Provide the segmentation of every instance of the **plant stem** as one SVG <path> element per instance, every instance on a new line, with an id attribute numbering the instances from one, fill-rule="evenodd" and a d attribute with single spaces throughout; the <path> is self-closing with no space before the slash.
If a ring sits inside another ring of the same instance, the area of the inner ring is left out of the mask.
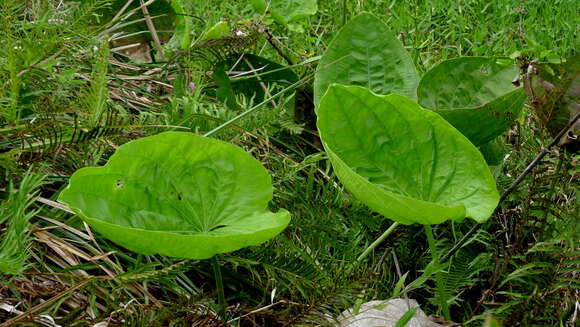
<path id="1" fill-rule="evenodd" d="M 450 311 L 447 302 L 447 295 L 444 288 L 441 272 L 437 270 L 436 275 L 437 299 L 438 300 L 443 312 L 444 318 L 449 321 L 451 317 L 450 316 Z M 426 224 L 424 226 L 429 245 L 430 250 L 433 262 L 438 262 L 439 258 L 439 254 L 436 248 L 436 245 L 432 230 L 430 225 Z"/>
<path id="2" fill-rule="evenodd" d="M 347 22 L 347 0 L 343 0 L 342 3 L 342 26 L 344 26 Z"/>
<path id="3" fill-rule="evenodd" d="M 357 259 L 358 262 L 362 261 L 368 254 L 381 243 L 383 242 L 385 238 L 389 236 L 395 229 L 399 224 L 398 222 L 394 222 L 382 235 L 378 238 L 368 247 L 365 250 Z"/>
<path id="4" fill-rule="evenodd" d="M 294 83 L 275 94 L 268 98 L 263 100 L 262 102 L 241 113 L 227 121 L 223 123 L 217 127 L 202 135 L 205 137 L 207 137 L 212 135 L 235 122 L 260 108 L 271 101 L 281 96 L 290 90 L 297 88 L 297 87 L 305 82 L 304 78 Z"/>
<path id="5" fill-rule="evenodd" d="M 217 290 L 219 310 L 218 315 L 225 321 L 226 319 L 226 303 L 222 277 L 219 263 L 217 259 L 217 255 L 212 257 L 212 263 Z"/>

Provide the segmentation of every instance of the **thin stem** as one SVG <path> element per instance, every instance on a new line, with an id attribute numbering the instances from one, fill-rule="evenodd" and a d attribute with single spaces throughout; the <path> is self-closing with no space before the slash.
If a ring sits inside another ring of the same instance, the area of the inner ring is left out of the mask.
<path id="1" fill-rule="evenodd" d="M 255 111 L 259 108 L 273 100 L 281 96 L 286 92 L 297 87 L 297 86 L 305 82 L 302 80 L 296 82 L 280 91 L 272 96 L 264 100 L 258 104 L 227 121 L 223 123 L 217 127 L 204 134 L 203 136 L 207 137 L 212 135 L 242 118 L 251 113 Z"/>
<path id="2" fill-rule="evenodd" d="M 283 51 L 280 45 L 278 40 L 274 37 L 268 29 L 264 28 L 263 30 L 263 34 L 265 34 L 267 40 L 273 48 L 277 51 L 279 55 L 283 57 L 289 65 L 294 65 L 294 60 L 287 54 Z"/>
<path id="3" fill-rule="evenodd" d="M 140 1 L 142 8 L 143 16 L 145 17 L 146 23 L 147 26 L 150 32 L 152 38 L 156 46 L 159 56 L 161 60 L 165 60 L 165 58 L 162 45 L 161 45 L 159 37 L 156 29 L 152 19 L 149 13 L 148 7 L 149 6 L 145 5 L 144 0 L 140 0 Z"/>
<path id="4" fill-rule="evenodd" d="M 438 296 L 437 297 L 441 306 L 445 319 L 449 321 L 450 319 L 450 311 L 447 302 L 447 295 L 444 288 L 441 272 L 437 270 L 436 275 L 436 284 Z M 436 243 L 433 234 L 431 226 L 427 224 L 428 225 L 424 225 L 425 230 L 429 245 L 430 251 L 432 256 L 432 260 L 436 263 L 439 259 L 439 254 L 436 247 Z"/>
<path id="5" fill-rule="evenodd" d="M 362 261 L 365 257 L 369 254 L 381 243 L 392 233 L 399 224 L 398 222 L 394 222 L 382 235 L 378 238 L 368 247 L 365 250 L 357 259 L 358 262 Z"/>
<path id="6" fill-rule="evenodd" d="M 218 314 L 222 319 L 227 320 L 225 315 L 226 311 L 226 303 L 222 277 L 219 263 L 217 259 L 217 255 L 212 257 L 212 263 L 217 290 L 219 310 Z"/>
<path id="7" fill-rule="evenodd" d="M 347 22 L 347 0 L 343 0 L 342 3 L 342 26 L 344 26 Z"/>

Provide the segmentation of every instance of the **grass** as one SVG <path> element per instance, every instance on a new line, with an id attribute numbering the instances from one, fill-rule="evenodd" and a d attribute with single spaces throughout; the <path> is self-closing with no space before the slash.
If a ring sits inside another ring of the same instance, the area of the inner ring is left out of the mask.
<path id="1" fill-rule="evenodd" d="M 578 22 L 577 13 L 580 6 L 574 1 L 559 1 L 548 6 L 542 2 L 506 1 L 436 1 L 360 1 L 352 4 L 349 10 L 351 15 L 361 11 L 367 11 L 383 16 L 393 32 L 398 33 L 414 55 L 415 61 L 421 67 L 428 69 L 441 60 L 461 56 L 509 56 L 515 53 L 519 53 L 535 58 L 540 58 L 552 55 L 559 56 L 568 56 L 576 53 L 578 46 Z M 329 11 L 329 17 L 337 14 Z"/>
<path id="2" fill-rule="evenodd" d="M 430 265 L 431 255 L 421 226 L 400 226 L 360 264 L 355 259 L 391 224 L 353 198 L 336 180 L 317 139 L 309 100 L 316 56 L 321 55 L 344 21 L 362 11 L 376 13 L 402 39 L 422 73 L 444 59 L 460 56 L 525 56 L 542 60 L 578 55 L 578 1 L 354 1 L 342 2 L 319 0 L 319 14 L 300 21 L 305 33 L 290 32 L 241 1 L 191 1 L 190 23 L 195 38 L 223 18 L 253 32 L 250 22 L 260 22 L 277 40 L 278 50 L 259 32 L 244 49 L 284 65 L 290 57 L 300 79 L 296 101 L 287 93 L 262 105 L 253 97 L 237 96 L 238 109 L 227 108 L 216 96 L 216 85 L 204 52 L 174 50 L 170 62 L 165 62 L 152 51 L 150 62 L 136 59 L 156 46 L 140 10 L 122 20 L 123 26 L 109 23 L 127 1 L 27 1 L 7 0 L 0 3 L 0 191 L 0 211 L 28 218 L 28 237 L 10 255 L 13 271 L 0 281 L 0 322 L 28 325 L 50 316 L 63 326 L 90 326 L 106 320 L 112 326 L 222 326 L 211 263 L 134 254 L 91 232 L 81 220 L 54 201 L 70 175 L 78 168 L 104 164 L 117 147 L 130 140 L 168 130 L 184 130 L 204 134 L 245 112 L 253 111 L 211 135 L 243 147 L 270 169 L 275 189 L 272 209 L 285 208 L 292 213 L 292 224 L 279 236 L 265 244 L 220 256 L 230 326 L 325 326 L 343 310 L 366 301 L 404 295 L 417 299 L 427 314 L 442 314 L 439 293 L 448 295 L 451 320 L 480 327 L 489 311 L 506 325 L 573 325 L 579 286 L 574 278 L 578 268 L 578 154 L 554 149 L 459 252 L 451 258 L 452 265 Z M 499 143 L 501 156 L 510 155 L 494 170 L 500 190 L 506 188 L 550 139 L 529 110 Z M 446 253 L 472 225 L 447 223 L 433 228 L 438 254 Z M 173 35 L 175 16 L 167 4 L 159 0 L 149 7 L 157 33 L 164 42 Z M 1 219 L 0 245 L 14 237 L 12 223 Z M 211 48 L 218 53 L 228 52 L 231 46 L 227 43 Z M 129 51 L 117 49 L 138 42 L 146 43 Z M 38 182 L 38 172 L 47 176 Z M 15 184 L 20 192 L 11 193 Z M 272 95 L 281 89 L 272 87 Z"/>

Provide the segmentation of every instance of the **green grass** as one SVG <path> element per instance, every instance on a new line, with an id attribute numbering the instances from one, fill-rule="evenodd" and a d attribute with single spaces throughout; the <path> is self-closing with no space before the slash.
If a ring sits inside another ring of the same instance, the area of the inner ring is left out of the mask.
<path id="1" fill-rule="evenodd" d="M 432 266 L 423 274 L 431 259 L 422 226 L 401 226 L 367 258 L 357 265 L 356 258 L 392 223 L 371 211 L 345 191 L 334 175 L 315 133 L 309 98 L 316 61 L 302 63 L 322 54 L 346 18 L 366 10 L 382 18 L 404 43 L 422 72 L 444 59 L 460 56 L 521 55 L 540 60 L 578 55 L 579 2 L 575 1 L 347 1 L 346 12 L 339 1 L 319 0 L 319 13 L 302 21 L 305 33 L 291 32 L 252 10 L 251 4 L 240 1 L 191 1 L 191 21 L 194 38 L 223 18 L 252 30 L 247 23 L 258 20 L 277 38 L 281 51 L 297 63 L 293 68 L 300 78 L 297 113 L 288 94 L 258 107 L 255 98 L 237 97 L 239 109 L 229 109 L 215 97 L 215 82 L 207 72 L 212 68 L 193 51 L 176 51 L 172 61 L 144 63 L 110 51 L 118 43 L 107 45 L 102 33 L 111 29 L 110 21 L 126 1 L 64 1 L 31 1 L 5 0 L 0 5 L 0 213 L 17 211 L 19 217 L 31 216 L 20 248 L 8 255 L 26 263 L 23 273 L 6 275 L 0 283 L 0 303 L 19 304 L 19 311 L 50 315 L 63 326 L 90 326 L 108 319 L 115 326 L 224 325 L 217 318 L 217 296 L 211 265 L 204 261 L 185 261 L 159 256 L 141 256 L 126 250 L 89 231 L 80 219 L 52 202 L 77 168 L 104 164 L 117 147 L 130 140 L 168 130 L 185 130 L 203 134 L 253 107 L 252 113 L 211 135 L 243 147 L 270 169 L 275 190 L 271 209 L 285 208 L 293 214 L 290 226 L 279 236 L 261 246 L 248 248 L 220 257 L 231 326 L 325 326 L 339 312 L 360 302 L 391 297 L 402 274 L 407 274 L 401 288 L 405 295 L 417 299 L 428 314 L 440 314 L 434 271 L 443 272 L 442 289 L 450 298 L 451 319 L 469 326 L 481 326 L 487 310 L 507 325 L 564 325 L 571 322 L 579 288 L 573 274 L 577 267 L 579 156 L 560 150 L 551 152 L 463 249 L 451 259 L 454 265 Z M 498 140 L 507 159 L 494 169 L 500 191 L 508 186 L 550 139 L 528 109 L 512 132 Z M 434 228 L 437 249 L 444 254 L 472 225 L 447 223 Z M 151 42 L 150 31 L 138 12 L 124 21 L 136 23 L 115 29 L 126 34 L 115 37 L 133 42 Z M 174 16 L 168 5 L 158 1 L 149 12 L 165 15 L 154 20 L 163 41 L 171 37 Z M 286 65 L 286 61 L 260 33 L 246 50 Z M 0 243 L 13 237 L 10 222 L 0 219 Z M 24 187 L 37 172 L 47 175 L 41 187 Z M 28 203 L 25 192 L 31 197 L 38 188 L 43 202 Z M 0 309 L 0 323 L 18 316 Z M 23 185 L 21 193 L 10 194 L 10 184 Z M 31 325 L 34 318 L 24 317 L 21 323 Z M 228 44 L 216 48 L 217 52 L 227 52 Z M 195 90 L 188 88 L 189 81 L 195 81 Z"/>
<path id="2" fill-rule="evenodd" d="M 530 2 L 513 0 L 505 1 L 447 1 L 443 0 L 425 1 L 379 1 L 370 1 L 350 2 L 349 15 L 364 11 L 372 12 L 385 20 L 393 32 L 397 33 L 412 52 L 419 66 L 427 69 L 442 60 L 459 56 L 509 56 L 515 53 L 519 53 L 535 58 L 551 56 L 567 56 L 576 54 L 579 44 L 577 38 L 580 19 L 576 14 L 580 8 L 576 1 L 559 1 L 548 3 L 541 1 Z M 321 1 L 323 10 L 327 17 L 338 17 L 336 6 L 332 6 L 332 1 Z"/>

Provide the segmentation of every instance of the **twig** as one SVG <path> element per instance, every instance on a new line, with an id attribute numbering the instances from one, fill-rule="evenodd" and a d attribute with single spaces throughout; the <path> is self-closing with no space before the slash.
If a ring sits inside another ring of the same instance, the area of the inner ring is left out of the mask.
<path id="1" fill-rule="evenodd" d="M 396 271 L 399 278 L 400 281 L 403 277 L 400 267 L 398 259 L 396 253 L 395 249 L 393 247 L 392 251 L 393 257 L 393 261 L 395 265 Z M 407 306 L 407 310 L 410 310 L 411 308 L 410 302 L 408 297 L 405 292 L 402 292 L 401 295 L 406 301 Z M 402 287 L 404 287 L 405 286 L 405 284 L 403 280 Z"/>
<path id="2" fill-rule="evenodd" d="M 17 74 L 18 77 L 20 77 L 26 73 L 34 69 L 38 68 L 59 56 L 67 47 L 65 46 L 60 49 L 56 52 L 50 56 L 40 61 L 39 62 L 24 69 Z"/>
<path id="3" fill-rule="evenodd" d="M 47 199 L 42 197 L 38 197 L 36 200 L 36 201 L 50 206 L 54 208 L 59 209 L 68 213 L 75 215 L 76 213 L 71 209 L 67 206 L 58 202 Z"/>
<path id="4" fill-rule="evenodd" d="M 568 132 L 568 131 L 580 118 L 580 113 L 579 111 L 569 123 L 566 127 L 561 130 L 548 146 L 543 149 L 542 150 L 518 177 L 503 193 L 500 199 L 500 203 L 522 182 L 526 175 L 530 173 L 534 167 L 538 164 L 543 157 L 549 153 L 549 149 L 558 143 L 561 137 Z"/>
<path id="5" fill-rule="evenodd" d="M 293 304 L 295 303 L 291 302 L 285 300 L 281 300 L 279 301 L 260 308 L 247 313 L 243 315 L 227 321 L 227 323 L 231 323 L 251 315 L 268 309 L 272 307 L 283 303 L 288 303 Z"/>
<path id="6" fill-rule="evenodd" d="M 539 154 L 532 160 L 524 170 L 509 187 L 504 190 L 499 200 L 498 205 L 504 201 L 507 197 L 524 179 L 534 168 L 549 152 L 550 148 L 557 144 L 560 139 L 580 118 L 580 111 L 570 120 L 569 124 L 556 135 L 550 144 L 543 148 Z M 476 224 L 443 256 L 440 258 L 439 263 L 443 263 L 460 248 L 461 248 L 471 235 L 483 226 L 480 224 Z"/>
<path id="7" fill-rule="evenodd" d="M 110 21 L 108 24 L 110 27 L 102 31 L 98 34 L 96 38 L 100 38 L 108 34 L 116 29 L 120 28 L 128 24 L 122 24 L 117 23 L 118 19 L 122 21 L 135 13 L 143 8 L 152 4 L 158 0 L 150 0 L 136 8 L 131 9 L 123 18 L 121 15 L 116 16 L 115 15 L 116 19 Z M 129 25 L 145 20 L 144 17 L 143 19 L 139 19 L 129 23 Z M 160 17 L 161 15 L 152 18 Z M 130 3 L 125 5 L 128 6 Z M 131 2 L 135 0 L 131 0 Z"/>
<path id="8" fill-rule="evenodd" d="M 267 87 L 260 76 L 256 74 L 256 70 L 252 64 L 246 57 L 242 55 L 244 57 L 242 57 L 244 61 L 253 72 L 254 70 L 254 75 L 256 79 L 257 79 L 267 98 L 271 98 L 271 95 Z M 271 99 L 271 103 L 274 108 L 278 107 L 274 99 Z"/>
<path id="9" fill-rule="evenodd" d="M 260 33 L 265 35 L 266 39 L 279 55 L 284 58 L 286 62 L 290 65 L 294 65 L 294 60 L 287 54 L 283 51 L 282 50 L 276 37 L 266 28 L 260 25 L 258 26 L 257 26 Z"/>
<path id="10" fill-rule="evenodd" d="M 63 297 L 77 290 L 82 288 L 94 280 L 94 278 L 90 278 L 83 281 L 69 289 L 63 291 L 57 294 L 48 300 L 37 305 L 32 308 L 28 311 L 4 322 L 5 323 L 0 324 L 0 327 L 5 327 L 12 326 L 17 323 L 27 318 L 32 319 L 36 313 L 41 311 L 45 308 L 53 304 Z"/>
<path id="11" fill-rule="evenodd" d="M 389 248 L 387 248 L 379 259 L 377 263 L 372 270 L 372 273 L 377 274 L 378 274 L 381 267 L 385 260 L 391 249 Z"/>
<path id="12" fill-rule="evenodd" d="M 144 0 L 140 0 L 141 5 L 142 7 L 142 11 L 146 21 L 146 23 L 157 48 L 157 50 L 159 54 L 161 60 L 165 60 L 165 58 L 161 43 L 159 38 L 154 24 L 148 10 L 147 5 L 145 5 Z"/>
<path id="13" fill-rule="evenodd" d="M 90 261 L 95 260 L 103 260 L 112 267 L 117 275 L 124 273 L 124 271 L 122 267 L 118 265 L 109 258 L 108 254 L 103 251 L 94 237 L 88 225 L 84 221 L 83 224 L 88 232 L 85 234 L 79 231 L 74 233 L 84 238 L 88 237 L 99 251 L 100 252 L 93 251 L 93 256 L 87 259 Z M 143 286 L 138 283 L 131 283 L 126 285 L 128 289 L 136 294 L 142 295 L 151 299 L 156 307 L 160 308 L 164 305 L 151 294 Z M 62 204 L 39 196 L 36 201 L 50 206 L 64 211 L 68 213 L 75 214 L 68 206 Z M 108 269 L 106 269 L 99 264 L 100 267 L 111 277 L 112 277 Z M 46 220 L 48 218 L 40 217 Z"/>
<path id="14" fill-rule="evenodd" d="M 130 5 L 134 0 L 128 0 L 125 4 L 117 13 L 113 18 L 111 21 L 117 21 Z"/>

